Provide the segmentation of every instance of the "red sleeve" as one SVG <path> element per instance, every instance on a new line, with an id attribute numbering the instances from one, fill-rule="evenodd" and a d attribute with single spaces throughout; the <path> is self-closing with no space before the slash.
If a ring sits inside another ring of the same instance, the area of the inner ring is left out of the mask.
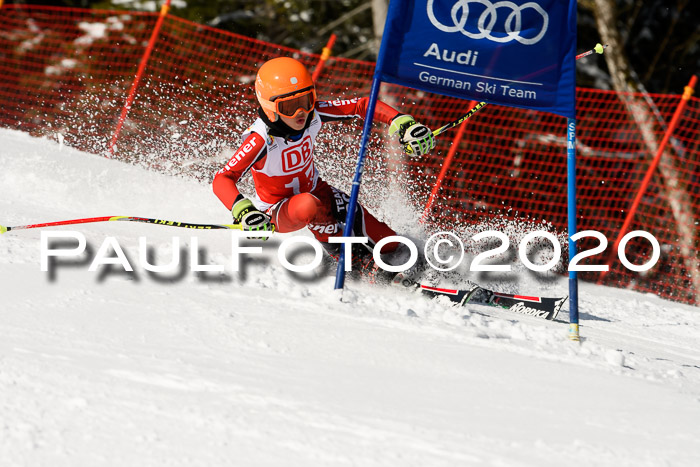
<path id="1" fill-rule="evenodd" d="M 366 117 L 369 100 L 368 96 L 363 98 L 343 99 L 345 100 L 338 99 L 331 101 L 317 101 L 315 109 L 324 122 L 345 120 L 359 117 L 363 119 Z M 374 119 L 389 125 L 393 119 L 401 113 L 383 102 L 377 100 L 375 107 Z"/>
<path id="2" fill-rule="evenodd" d="M 255 163 L 266 156 L 267 150 L 263 137 L 253 131 L 236 151 L 234 155 L 222 169 L 217 172 L 214 178 L 212 186 L 215 194 L 230 211 L 236 199 L 240 194 L 236 184 L 241 177 L 246 174 Z"/>

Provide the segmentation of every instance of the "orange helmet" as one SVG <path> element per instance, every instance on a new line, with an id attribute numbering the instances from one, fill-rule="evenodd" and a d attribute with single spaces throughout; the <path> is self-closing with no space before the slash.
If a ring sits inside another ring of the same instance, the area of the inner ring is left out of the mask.
<path id="1" fill-rule="evenodd" d="M 276 121 L 279 115 L 294 117 L 302 110 L 306 112 L 313 110 L 316 99 L 315 87 L 311 76 L 303 64 L 293 58 L 285 57 L 280 57 L 269 60 L 260 67 L 255 82 L 255 90 L 257 99 L 266 115 L 272 122 Z"/>

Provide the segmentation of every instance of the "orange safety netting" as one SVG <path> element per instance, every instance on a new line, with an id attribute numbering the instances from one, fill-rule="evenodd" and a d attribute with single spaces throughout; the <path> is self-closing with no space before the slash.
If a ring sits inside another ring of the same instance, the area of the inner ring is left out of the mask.
<path id="1" fill-rule="evenodd" d="M 0 125 L 60 140 L 79 149 L 138 164 L 167 173 L 185 175 L 207 183 L 227 159 L 226 150 L 237 146 L 240 132 L 256 118 L 252 83 L 258 66 L 278 54 L 296 57 L 312 70 L 321 57 L 196 24 L 170 15 L 166 16 L 113 153 L 108 149 L 146 46 L 159 14 L 4 4 L 0 12 Z M 427 216 L 429 229 L 490 228 L 513 222 L 562 234 L 567 227 L 565 119 L 546 113 L 489 105 L 467 121 L 463 138 L 454 142 L 457 128 L 442 135 L 435 153 L 422 159 L 405 159 L 382 130 L 373 134 L 363 187 L 364 202 L 377 204 L 388 188 L 386 169 L 393 172 L 418 214 L 422 213 L 450 146 L 458 148 Z M 679 95 L 625 95 L 591 89 L 577 89 L 578 228 L 602 231 L 612 245 L 680 99 Z M 660 262 L 648 273 L 631 272 L 615 259 L 603 282 L 649 292 L 688 303 L 700 303 L 700 99 L 691 98 L 643 198 L 629 230 L 647 230 L 658 239 L 662 250 Z M 361 128 L 361 123 L 332 126 L 319 137 L 319 166 L 326 179 L 349 191 Z M 434 129 L 459 118 L 469 110 L 468 102 L 384 84 L 381 98 Z M 374 64 L 330 57 L 317 84 L 320 99 L 369 95 Z M 638 265 L 651 257 L 650 243 L 638 237 L 627 246 L 627 258 Z M 598 242 L 591 239 L 580 242 L 580 249 L 593 248 Z M 590 262 L 605 263 L 608 252 L 595 256 Z M 599 273 L 584 273 L 583 279 L 599 280 Z"/>

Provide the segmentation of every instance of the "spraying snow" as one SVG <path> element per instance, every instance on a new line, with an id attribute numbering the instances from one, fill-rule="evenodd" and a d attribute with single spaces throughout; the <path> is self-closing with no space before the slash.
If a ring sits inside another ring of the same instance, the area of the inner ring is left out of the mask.
<path id="1" fill-rule="evenodd" d="M 477 306 L 459 308 L 407 292 L 350 282 L 341 302 L 330 277 L 303 280 L 282 269 L 274 254 L 250 257 L 242 271 L 154 274 L 139 268 L 139 237 L 146 237 L 156 263 L 171 257 L 174 236 L 183 247 L 197 241 L 202 265 L 229 264 L 230 231 L 189 231 L 154 225 L 109 222 L 51 229 L 56 232 L 80 231 L 88 238 L 88 252 L 76 260 L 61 260 L 48 272 L 40 272 L 40 229 L 10 232 L 0 236 L 0 455 L 4 465 L 61 466 L 92 465 L 387 465 L 700 465 L 700 314 L 696 308 L 629 291 L 581 284 L 581 344 L 567 341 L 567 325 Z M 11 226 L 81 217 L 127 215 L 206 223 L 228 223 L 231 218 L 205 183 L 165 176 L 12 131 L 0 130 L 0 223 Z M 115 265 L 87 271 L 93 256 L 106 237 L 114 237 L 136 269 L 132 274 Z M 565 279 L 554 275 L 544 282 L 523 270 L 513 275 L 518 288 L 535 292 L 566 291 Z M 275 238 L 263 247 L 274 252 Z"/>

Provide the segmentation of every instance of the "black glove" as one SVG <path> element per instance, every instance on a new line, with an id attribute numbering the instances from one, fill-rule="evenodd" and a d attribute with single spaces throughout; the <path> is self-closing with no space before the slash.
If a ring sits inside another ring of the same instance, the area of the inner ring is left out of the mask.
<path id="1" fill-rule="evenodd" d="M 275 226 L 271 222 L 270 216 L 263 212 L 258 210 L 249 199 L 243 198 L 234 204 L 232 210 L 232 214 L 236 222 L 242 226 L 242 230 L 247 231 L 266 231 L 275 232 Z M 268 237 L 264 237 L 263 240 L 267 240 Z"/>
<path id="2" fill-rule="evenodd" d="M 398 132 L 400 143 L 404 146 L 404 150 L 408 155 L 417 157 L 429 153 L 435 146 L 435 138 L 430 129 L 424 125 L 417 123 L 411 115 L 400 115 L 392 121 L 389 130 L 390 135 Z"/>

